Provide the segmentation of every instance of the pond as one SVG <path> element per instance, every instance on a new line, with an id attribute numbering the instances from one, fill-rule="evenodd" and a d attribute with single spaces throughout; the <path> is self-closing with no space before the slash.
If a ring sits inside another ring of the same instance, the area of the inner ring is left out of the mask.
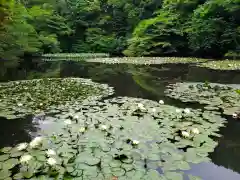
<path id="1" fill-rule="evenodd" d="M 42 62 L 35 61 L 27 63 L 21 63 L 15 66 L 8 67 L 1 65 L 0 70 L 0 82 L 6 82 L 20 80 L 28 80 L 45 78 L 56 82 L 54 86 L 56 89 L 63 88 L 67 88 L 66 82 L 59 82 L 58 78 L 68 78 L 72 86 L 76 87 L 68 90 L 64 97 L 69 103 L 66 110 L 58 106 L 57 111 L 50 108 L 49 113 L 43 113 L 48 110 L 38 105 L 49 106 L 55 103 L 60 95 L 61 91 L 51 91 L 51 86 L 46 81 L 40 82 L 31 81 L 31 88 L 35 90 L 36 97 L 40 97 L 39 94 L 49 91 L 48 97 L 39 101 L 38 99 L 30 98 L 33 101 L 38 104 L 37 108 L 33 105 L 27 107 L 23 106 L 30 100 L 18 98 L 22 102 L 15 102 L 16 106 L 12 109 L 13 100 L 4 111 L 10 112 L 5 116 L 0 117 L 1 122 L 0 139 L 0 148 L 16 145 L 23 142 L 30 142 L 34 137 L 41 136 L 47 136 L 54 131 L 61 134 L 63 128 L 67 131 L 72 131 L 69 136 L 63 138 L 75 140 L 81 138 L 73 136 L 75 124 L 71 124 L 71 121 L 65 120 L 65 125 L 57 121 L 57 119 L 67 119 L 73 112 L 75 117 L 69 118 L 73 121 L 77 117 L 90 118 L 95 127 L 90 124 L 85 124 L 80 131 L 86 139 L 81 140 L 87 143 L 97 143 L 93 141 L 95 136 L 102 136 L 101 132 L 106 133 L 106 137 L 122 142 L 121 138 L 127 138 L 120 132 L 129 131 L 127 135 L 135 138 L 127 139 L 128 143 L 123 145 L 113 142 L 115 148 L 119 146 L 124 150 L 130 149 L 135 155 L 141 151 L 142 155 L 155 155 L 154 148 L 145 152 L 146 147 L 140 143 L 145 141 L 147 145 L 155 147 L 156 144 L 161 148 L 165 149 L 161 145 L 157 137 L 155 144 L 150 143 L 155 140 L 155 136 L 161 136 L 161 141 L 168 144 L 165 146 L 171 146 L 171 142 L 177 142 L 179 148 L 181 146 L 183 151 L 179 152 L 175 147 L 171 147 L 174 155 L 179 156 L 185 156 L 187 139 L 179 140 L 170 138 L 170 135 L 162 135 L 173 131 L 178 133 L 175 126 L 167 127 L 172 121 L 176 121 L 176 126 L 180 125 L 178 120 L 186 116 L 176 117 L 172 117 L 175 113 L 175 108 L 181 109 L 185 112 L 191 108 L 191 112 L 194 112 L 195 116 L 190 116 L 191 119 L 204 116 L 203 105 L 199 103 L 190 101 L 183 103 L 181 99 L 169 97 L 165 93 L 170 84 L 185 82 L 195 82 L 229 84 L 240 84 L 240 71 L 226 71 L 212 70 L 190 64 L 135 65 L 133 64 L 110 64 L 83 62 L 62 61 Z M 213 128 L 220 129 L 221 136 L 203 133 L 208 142 L 214 144 L 207 153 L 209 160 L 195 163 L 190 160 L 187 164 L 178 164 L 182 168 L 175 168 L 167 170 L 166 179 L 182 179 L 178 176 L 180 171 L 183 175 L 183 179 L 197 179 L 197 177 L 186 176 L 189 175 L 197 176 L 205 180 L 222 180 L 229 179 L 234 180 L 240 179 L 240 170 L 239 166 L 240 158 L 239 152 L 240 148 L 240 141 L 238 137 L 240 136 L 240 121 L 234 118 L 230 115 L 216 114 L 209 111 L 209 115 L 215 119 L 207 119 L 214 124 L 218 122 L 219 126 Z M 126 162 L 118 166 L 115 164 L 111 166 L 113 173 L 113 177 L 105 177 L 105 179 L 118 177 L 124 179 L 122 174 L 129 173 L 129 177 L 135 177 L 135 179 L 154 177 L 154 172 L 149 176 L 138 176 L 130 173 L 126 169 L 131 167 Z M 101 96 L 101 98 L 90 99 L 78 104 L 71 104 L 72 99 L 68 99 L 70 95 L 76 95 L 75 99 L 82 95 L 76 93 L 84 90 L 86 97 L 93 94 Z M 66 168 L 70 179 L 74 176 L 84 178 L 84 170 L 76 172 L 70 169 L 62 162 Z M 18 87 L 21 94 L 22 92 L 21 88 L 26 88 L 24 83 L 28 83 L 28 81 L 24 81 L 19 84 L 12 84 L 7 91 L 14 97 L 13 87 Z M 98 160 L 93 160 L 95 156 L 90 160 L 85 158 L 84 163 L 90 165 L 92 173 L 100 163 Z M 163 168 L 156 168 L 160 175 L 169 166 L 163 159 L 157 164 L 162 163 Z M 77 88 L 78 78 L 91 79 L 91 81 L 80 79 L 90 88 L 78 87 Z M 156 158 L 152 157 L 144 160 L 152 162 L 147 162 L 148 169 L 156 162 Z M 167 132 L 154 128 L 161 123 L 163 127 L 171 129 Z M 140 124 L 131 118 L 133 117 L 144 118 L 145 123 Z M 196 119 L 199 131 L 204 131 L 204 123 L 200 126 L 201 121 Z M 152 133 L 138 130 L 145 127 L 151 129 L 152 127 Z M 119 130 L 114 133 L 110 132 L 111 128 L 115 129 L 119 121 Z M 127 122 L 121 122 L 121 116 L 128 118 L 131 123 Z M 138 104 L 138 110 L 132 110 L 131 104 Z M 161 120 L 154 114 L 155 112 L 164 116 Z M 158 124 L 153 124 L 150 119 L 158 119 Z M 99 173 L 93 178 L 87 177 L 91 179 L 101 179 Z M 115 119 L 110 122 L 105 122 L 104 118 Z M 151 118 L 145 111 L 152 110 Z M 201 150 L 200 146 L 191 145 L 197 150 Z M 16 116 L 15 109 L 22 112 Z M 161 151 L 163 157 L 167 156 L 166 153 Z M 111 162 L 117 162 L 116 156 Z M 74 143 L 69 146 L 74 150 Z M 114 153 L 122 158 L 122 154 Z M 127 158 L 120 161 L 123 162 L 129 160 Z M 83 151 L 83 157 L 88 155 Z M 27 177 L 34 179 L 31 174 Z M 97 89 L 91 88 L 94 82 L 94 86 Z M 172 167 L 175 161 L 169 164 Z M 168 121 L 166 119 L 170 117 L 173 118 Z M 40 172 L 35 172 L 36 177 Z M 43 89 L 39 92 L 35 89 Z M 69 150 L 69 148 L 65 148 L 63 151 Z M 109 92 L 104 94 L 100 91 Z M 96 148 L 94 145 L 89 148 Z M 132 116 L 127 116 L 130 112 Z M 77 124 L 82 124 L 78 120 Z M 142 132 L 142 136 L 137 134 Z M 18 158 L 18 154 L 13 156 Z M 105 130 L 108 126 L 109 131 Z M 151 142 L 147 137 L 150 136 Z M 114 93 L 111 88 L 113 86 Z M 68 152 L 73 154 L 76 152 Z M 90 134 L 90 131 L 95 132 Z"/>

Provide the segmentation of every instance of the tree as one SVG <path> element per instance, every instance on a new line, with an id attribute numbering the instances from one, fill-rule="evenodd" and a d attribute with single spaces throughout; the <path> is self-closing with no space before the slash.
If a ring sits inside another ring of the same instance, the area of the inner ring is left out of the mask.
<path id="1" fill-rule="evenodd" d="M 229 1 L 221 0 L 211 0 L 198 7 L 194 12 L 190 25 L 188 29 L 188 37 L 190 46 L 192 50 L 194 50 L 195 54 L 209 55 L 212 56 L 219 57 L 223 56 L 226 52 L 235 50 L 239 48 L 240 38 L 240 33 L 239 29 L 240 21 L 239 15 L 240 11 L 240 0 L 227 0 Z"/>

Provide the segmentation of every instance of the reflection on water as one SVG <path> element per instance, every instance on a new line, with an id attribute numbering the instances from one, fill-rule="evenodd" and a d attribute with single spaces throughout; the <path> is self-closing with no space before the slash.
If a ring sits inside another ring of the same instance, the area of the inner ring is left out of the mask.
<path id="1" fill-rule="evenodd" d="M 226 71 L 222 72 L 214 70 L 210 70 L 189 65 L 166 65 L 157 65 L 145 66 L 129 64 L 108 64 L 77 62 L 35 62 L 23 63 L 13 66 L 7 66 L 0 63 L 0 81 L 6 81 L 20 79 L 47 78 L 48 77 L 75 77 L 90 78 L 94 81 L 102 83 L 107 83 L 115 88 L 115 96 L 124 96 L 145 98 L 158 101 L 162 99 L 167 103 L 175 106 L 186 107 L 190 104 L 184 104 L 179 101 L 164 97 L 164 91 L 166 86 L 171 83 L 187 81 L 190 82 L 211 82 L 229 84 L 240 84 L 240 75 L 239 71 Z M 222 137 L 218 139 L 219 143 L 215 150 L 210 156 L 214 163 L 202 163 L 197 165 L 193 165 L 188 174 L 200 176 L 205 180 L 234 180 L 240 179 L 240 174 L 235 172 L 240 172 L 240 122 L 229 118 L 226 127 L 221 129 Z M 43 117 L 39 116 L 34 118 L 30 117 L 19 120 L 7 120 L 1 117 L 0 147 L 16 144 L 25 141 L 29 141 L 31 137 L 37 135 L 41 129 L 47 129 L 51 130 L 55 125 L 52 120 L 46 121 Z"/>
<path id="2" fill-rule="evenodd" d="M 27 117 L 23 119 L 20 119 L 10 120 L 0 117 L 1 126 L 0 135 L 0 148 L 7 146 L 11 146 L 19 143 L 27 141 L 27 142 L 31 140 L 31 132 L 36 132 L 37 130 L 37 129 L 32 122 L 32 118 L 31 117 Z"/>
<path id="3" fill-rule="evenodd" d="M 219 165 L 214 164 L 215 162 L 213 163 L 208 163 L 192 164 L 191 168 L 193 168 L 186 173 L 197 176 L 199 176 L 204 180 L 239 180 L 240 178 L 240 174 L 239 174 L 235 172 L 230 169 L 228 169 L 222 166 L 217 166 Z"/>

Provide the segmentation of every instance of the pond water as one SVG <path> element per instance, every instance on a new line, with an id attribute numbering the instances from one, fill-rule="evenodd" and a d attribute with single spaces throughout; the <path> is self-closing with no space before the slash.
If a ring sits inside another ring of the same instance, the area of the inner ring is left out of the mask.
<path id="1" fill-rule="evenodd" d="M 32 62 L 30 63 L 20 64 L 16 66 L 7 67 L 0 64 L 0 81 L 3 82 L 15 80 L 43 78 L 50 77 L 79 77 L 92 79 L 94 82 L 105 83 L 115 88 L 115 94 L 110 97 L 122 96 L 142 98 L 157 101 L 161 99 L 167 104 L 176 106 L 180 108 L 190 107 L 195 108 L 202 107 L 197 104 L 184 103 L 164 96 L 164 91 L 169 84 L 179 82 L 209 82 L 227 84 L 240 84 L 240 71 L 223 71 L 211 70 L 194 66 L 193 64 L 176 64 L 154 65 L 149 66 L 129 64 L 105 64 L 97 63 L 75 62 Z M 240 121 L 235 120 L 230 117 L 226 117 L 228 122 L 224 128 L 221 128 L 221 133 L 223 136 L 217 139 L 218 145 L 213 153 L 210 153 L 211 163 L 192 164 L 192 169 L 188 171 L 190 174 L 198 176 L 205 180 L 239 180 L 240 178 Z M 11 146 L 24 141 L 30 141 L 32 137 L 36 136 L 41 129 L 51 129 L 55 125 L 45 121 L 40 117 L 35 117 L 29 116 L 25 118 L 14 120 L 8 120 L 4 118 L 0 118 L 1 122 L 0 133 L 0 147 Z"/>

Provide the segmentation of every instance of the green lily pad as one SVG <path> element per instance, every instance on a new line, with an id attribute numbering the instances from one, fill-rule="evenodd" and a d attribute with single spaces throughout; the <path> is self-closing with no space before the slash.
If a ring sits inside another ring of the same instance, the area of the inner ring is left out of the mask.
<path id="1" fill-rule="evenodd" d="M 118 97 L 112 99 L 84 101 L 80 103 L 72 104 L 60 108 L 57 114 L 52 114 L 50 120 L 54 122 L 54 130 L 44 131 L 44 139 L 40 146 L 34 149 L 28 148 L 24 154 L 29 160 L 21 164 L 20 171 L 16 168 L 8 167 L 13 175 L 25 172 L 25 176 L 36 179 L 35 174 L 45 174 L 48 178 L 71 179 L 77 178 L 84 179 L 102 179 L 111 178 L 115 176 L 124 179 L 170 179 L 172 178 L 181 179 L 184 172 L 175 174 L 175 171 L 190 170 L 189 163 L 198 163 L 209 161 L 207 157 L 209 153 L 213 151 L 217 144 L 211 137 L 216 135 L 220 127 L 224 126 L 225 119 L 215 112 L 197 109 L 188 109 L 189 113 L 184 112 L 186 110 L 144 99 L 123 97 Z M 7 156 L 2 158 L 8 161 L 9 155 L 16 153 L 14 150 L 6 151 Z M 150 111 L 138 111 L 142 106 L 146 109 L 150 110 L 156 108 L 157 114 Z M 159 174 L 155 170 L 159 168 L 166 174 Z M 85 132 L 80 134 L 79 130 L 81 127 L 85 127 Z M 71 120 L 71 124 L 65 125 L 64 120 Z M 183 132 L 188 133 L 188 137 L 183 137 Z M 2 166 L 6 162 L 1 162 Z"/>
<path id="2" fill-rule="evenodd" d="M 5 155 L 0 155 L 0 162 L 7 160 L 9 157 L 9 155 L 7 154 L 3 154 Z"/>
<path id="3" fill-rule="evenodd" d="M 11 172 L 5 169 L 4 170 L 0 170 L 0 179 L 3 180 L 4 180 L 10 177 L 11 176 Z"/>
<path id="4" fill-rule="evenodd" d="M 21 173 L 17 173 L 19 174 L 15 174 L 13 177 L 13 179 L 18 180 L 20 180 L 24 178 L 23 174 Z"/>
<path id="5" fill-rule="evenodd" d="M 213 83 L 176 83 L 169 88 L 165 91 L 166 95 L 172 98 L 178 99 L 184 102 L 197 102 L 204 105 L 208 105 L 204 108 L 207 110 L 218 110 L 222 109 L 224 114 L 227 115 L 231 115 L 234 113 L 240 113 L 240 109 L 239 105 L 240 97 L 236 90 L 240 88 L 240 86 L 238 85 L 228 85 Z"/>
<path id="6" fill-rule="evenodd" d="M 65 109 L 65 105 L 75 104 L 76 102 L 80 102 L 88 98 L 93 99 L 98 99 L 101 97 L 110 95 L 113 93 L 113 89 L 104 84 L 95 83 L 90 80 L 86 79 L 76 78 L 48 78 L 46 79 L 39 79 L 19 81 L 14 81 L 5 83 L 1 83 L 0 90 L 1 97 L 0 98 L 1 103 L 0 108 L 0 112 L 1 116 L 12 119 L 25 116 L 31 114 L 35 114 L 35 111 L 51 111 L 55 110 Z M 1 109 L 5 109 L 3 114 Z"/>
<path id="7" fill-rule="evenodd" d="M 124 175 L 125 174 L 125 170 L 121 168 L 112 168 L 111 171 L 112 169 L 112 174 L 115 176 L 119 177 Z"/>
<path id="8" fill-rule="evenodd" d="M 7 153 L 13 148 L 11 147 L 5 147 L 1 149 L 1 152 L 6 153 Z"/>
<path id="9" fill-rule="evenodd" d="M 190 180 L 201 180 L 201 178 L 196 176 L 190 175 L 188 175 L 189 179 Z"/>
<path id="10" fill-rule="evenodd" d="M 168 172 L 164 173 L 165 177 L 170 180 L 183 180 L 183 178 L 182 173 L 172 172 Z"/>
<path id="11" fill-rule="evenodd" d="M 18 159 L 11 158 L 11 159 L 6 160 L 3 165 L 2 169 L 7 170 L 11 169 L 18 164 L 19 164 Z"/>

